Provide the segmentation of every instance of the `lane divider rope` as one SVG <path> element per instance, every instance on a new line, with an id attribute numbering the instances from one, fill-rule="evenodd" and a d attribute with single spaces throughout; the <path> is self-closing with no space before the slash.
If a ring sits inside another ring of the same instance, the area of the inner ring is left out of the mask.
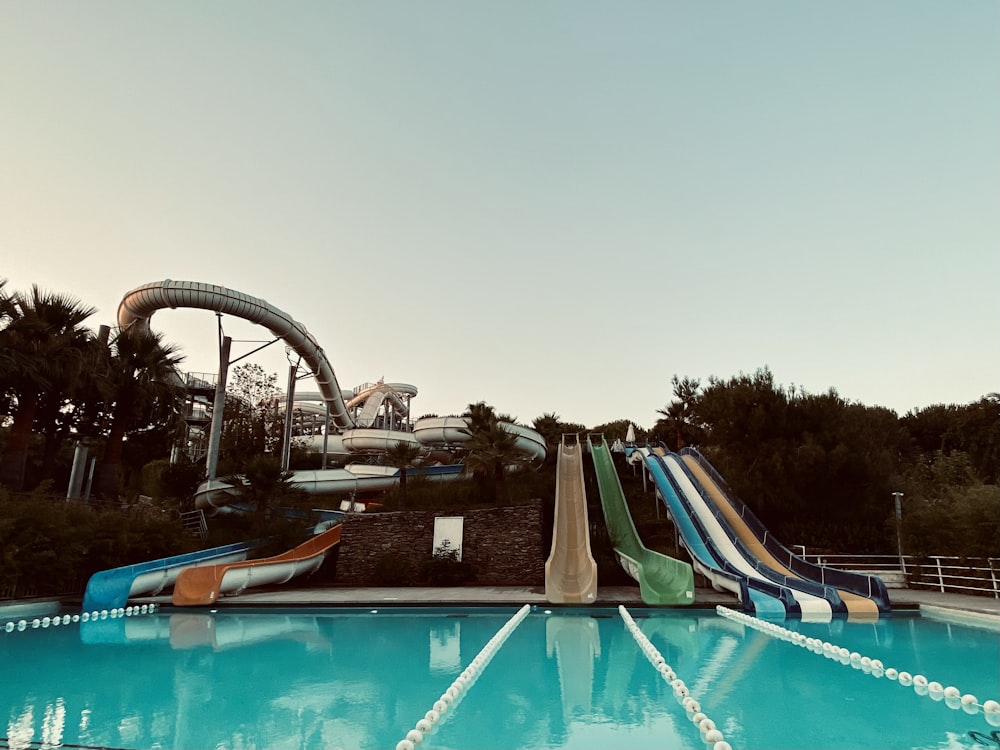
<path id="1" fill-rule="evenodd" d="M 618 610 L 627 628 L 646 657 L 672 689 L 675 697 L 684 708 L 688 719 L 699 729 L 702 739 L 711 750 L 732 750 L 731 746 L 713 720 L 709 718 L 702 712 L 700 702 L 690 694 L 690 690 L 665 660 L 662 655 L 639 628 L 624 605 L 619 605 Z"/>
<path id="2" fill-rule="evenodd" d="M 396 750 L 412 750 L 423 741 L 425 735 L 435 731 L 451 714 L 471 688 L 510 635 L 531 611 L 531 606 L 525 603 L 497 632 L 487 643 L 433 705 L 396 746 Z"/>
<path id="3" fill-rule="evenodd" d="M 770 622 L 718 605 L 715 609 L 719 615 L 753 628 L 780 640 L 784 640 L 847 666 L 857 669 L 876 678 L 884 677 L 906 687 L 912 686 L 917 695 L 927 696 L 936 701 L 943 701 L 951 709 L 961 709 L 973 716 L 982 711 L 987 722 L 994 726 L 1000 726 L 1000 701 L 988 700 L 981 704 L 975 696 L 968 693 L 964 694 L 955 686 L 943 686 L 940 682 L 928 680 L 924 675 L 911 673 L 892 667 L 885 667 L 881 660 L 863 656 L 846 648 L 792 631 Z"/>
<path id="4" fill-rule="evenodd" d="M 22 632 L 28 629 L 48 628 L 75 623 L 119 618 L 138 615 L 153 614 L 156 608 L 156 603 L 146 605 L 138 605 L 108 610 L 96 610 L 73 615 L 65 614 L 52 617 L 34 618 L 30 620 L 25 619 L 7 621 L 0 629 L 8 633 L 16 631 Z"/>

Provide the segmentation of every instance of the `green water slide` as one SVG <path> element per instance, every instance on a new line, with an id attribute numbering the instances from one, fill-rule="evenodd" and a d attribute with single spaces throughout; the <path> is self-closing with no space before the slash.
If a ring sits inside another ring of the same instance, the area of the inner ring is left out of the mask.
<path id="1" fill-rule="evenodd" d="M 695 602 L 693 572 L 689 564 L 648 549 L 642 544 L 629 511 L 610 451 L 602 435 L 590 435 L 587 440 L 593 459 L 605 520 L 614 550 L 623 567 L 640 585 L 640 591 L 643 602 L 649 605 L 690 605 Z"/>

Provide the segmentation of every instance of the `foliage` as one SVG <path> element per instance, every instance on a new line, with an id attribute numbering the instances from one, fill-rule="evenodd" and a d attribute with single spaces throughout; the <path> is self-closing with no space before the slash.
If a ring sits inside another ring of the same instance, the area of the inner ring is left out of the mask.
<path id="1" fill-rule="evenodd" d="M 242 474 L 228 477 L 224 480 L 235 488 L 241 502 L 253 508 L 255 519 L 255 528 L 258 535 L 262 534 L 272 517 L 274 509 L 283 505 L 293 504 L 304 497 L 304 492 L 292 483 L 292 472 L 282 470 L 280 462 L 272 456 L 258 455 L 246 461 Z"/>
<path id="2" fill-rule="evenodd" d="M 498 415 L 492 407 L 481 401 L 470 405 L 464 415 L 469 425 L 465 431 L 470 437 L 466 444 L 465 468 L 479 480 L 483 498 L 489 504 L 503 506 L 507 503 L 506 488 L 506 474 L 508 467 L 524 463 L 524 458 L 516 447 L 517 437 L 504 426 L 515 421 L 507 415 Z"/>
<path id="3" fill-rule="evenodd" d="M 107 498 L 116 498 L 121 490 L 121 484 L 125 441 L 128 436 L 160 429 L 173 436 L 182 426 L 178 406 L 183 396 L 183 386 L 177 367 L 183 359 L 176 346 L 164 343 L 160 334 L 154 333 L 144 326 L 134 324 L 118 331 L 111 343 L 111 356 L 108 374 L 109 392 L 106 408 L 111 417 L 98 489 L 100 495 Z M 156 441 L 163 453 L 168 453 L 171 440 L 164 441 L 162 437 Z"/>
<path id="4" fill-rule="evenodd" d="M 422 451 L 418 444 L 402 441 L 397 441 L 385 451 L 385 459 L 389 465 L 398 468 L 400 473 L 399 484 L 398 506 L 401 510 L 406 507 L 408 470 L 415 465 Z"/>
<path id="5" fill-rule="evenodd" d="M 17 490 L 25 485 L 25 471 L 34 434 L 48 435 L 50 443 L 67 433 L 61 416 L 84 386 L 88 371 L 86 367 L 95 337 L 82 323 L 97 310 L 83 304 L 73 296 L 45 291 L 33 285 L 29 293 L 6 294 L 0 287 L 0 351 L 4 352 L 0 364 L 0 400 L 10 421 L 10 428 L 0 461 L 0 482 Z M 54 452 L 54 444 L 47 449 L 50 455 Z"/>
<path id="6" fill-rule="evenodd" d="M 582 431 L 597 434 L 599 433 L 604 435 L 606 441 L 611 444 L 618 440 L 625 441 L 627 436 L 629 426 L 632 425 L 635 435 L 635 442 L 638 444 L 645 444 L 651 439 L 651 433 L 647 430 L 637 425 L 634 421 L 626 419 L 613 420 L 614 421 L 598 425 L 588 431 Z"/>
<path id="7" fill-rule="evenodd" d="M 254 456 L 266 454 L 278 454 L 281 447 L 284 419 L 280 406 L 277 374 L 267 374 L 260 365 L 250 363 L 234 367 L 228 380 L 223 422 L 224 427 L 220 443 L 220 466 L 225 466 L 227 471 L 237 472 L 242 470 L 246 462 Z"/>
<path id="8" fill-rule="evenodd" d="M 196 540 L 184 532 L 177 522 L 123 514 L 118 511 L 103 511 L 84 505 L 46 502 L 33 498 L 14 500 L 0 497 L 0 591 L 12 591 L 20 595 L 50 595 L 81 591 L 86 580 L 97 571 L 191 551 L 196 548 Z"/>
<path id="9" fill-rule="evenodd" d="M 422 571 L 423 580 L 428 584 L 434 586 L 453 586 L 467 584 L 475 580 L 476 572 L 473 566 L 466 562 L 459 559 L 459 550 L 451 547 L 450 541 L 445 540 L 435 549 L 431 558 L 424 563 Z"/>

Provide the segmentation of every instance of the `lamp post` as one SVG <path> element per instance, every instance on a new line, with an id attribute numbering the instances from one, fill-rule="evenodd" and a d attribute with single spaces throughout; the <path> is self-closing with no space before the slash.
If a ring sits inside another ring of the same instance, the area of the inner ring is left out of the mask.
<path id="1" fill-rule="evenodd" d="M 905 561 L 903 554 L 903 550 L 901 538 L 901 499 L 905 493 L 896 491 L 892 493 L 894 498 L 897 539 L 897 546 L 901 569 L 905 577 L 906 574 Z"/>

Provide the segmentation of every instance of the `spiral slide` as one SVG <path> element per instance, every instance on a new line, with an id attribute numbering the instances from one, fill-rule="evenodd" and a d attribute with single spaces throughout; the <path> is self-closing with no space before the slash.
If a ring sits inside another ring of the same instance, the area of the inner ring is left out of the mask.
<path id="1" fill-rule="evenodd" d="M 582 447 L 575 435 L 563 435 L 558 454 L 554 518 L 551 551 L 545 566 L 545 591 L 547 600 L 552 603 L 591 604 L 597 599 L 597 566 L 591 552 L 582 456 Z"/>
<path id="2" fill-rule="evenodd" d="M 808 586 L 818 587 L 838 612 L 845 612 L 851 620 L 871 620 L 891 611 L 888 594 L 883 581 L 879 577 L 847 572 L 815 565 L 795 556 L 770 535 L 753 513 L 732 495 L 723 490 L 725 483 L 701 454 L 691 449 L 685 449 L 679 457 L 688 475 L 700 489 L 700 494 L 717 508 L 719 520 L 731 529 L 731 535 L 749 554 L 749 559 L 754 560 L 756 569 L 775 581 L 802 589 Z"/>
<path id="3" fill-rule="evenodd" d="M 694 589 L 693 572 L 690 565 L 648 549 L 642 544 L 631 517 L 609 449 L 602 435 L 590 435 L 588 439 L 588 445 L 592 454 L 606 523 L 616 555 L 625 570 L 639 582 L 641 596 L 644 603 L 652 605 L 689 605 L 694 603 Z"/>

